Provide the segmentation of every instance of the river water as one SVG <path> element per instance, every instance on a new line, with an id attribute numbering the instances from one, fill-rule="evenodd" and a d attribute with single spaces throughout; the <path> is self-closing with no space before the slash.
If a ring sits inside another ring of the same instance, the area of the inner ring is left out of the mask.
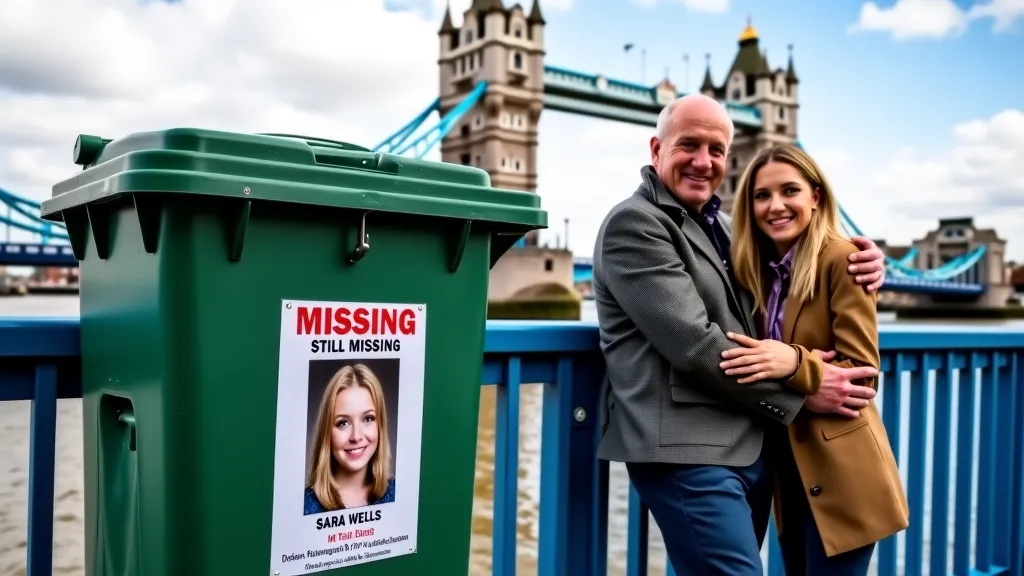
<path id="1" fill-rule="evenodd" d="M 0 402 L 0 560 L 0 576 L 21 576 L 25 574 L 27 521 L 30 402 Z M 56 473 L 55 488 L 54 574 L 78 576 L 84 574 L 82 474 L 81 401 L 76 399 L 58 400 Z M 521 421 L 517 540 L 517 574 L 536 574 L 539 506 L 539 476 L 542 391 L 536 386 L 527 386 L 521 392 Z M 470 575 L 475 576 L 490 574 L 495 425 L 495 387 L 484 387 L 481 400 L 471 550 Z M 610 469 L 608 573 L 617 576 L 625 573 L 627 482 L 624 466 L 614 462 Z M 78 296 L 0 297 L 0 316 L 78 316 Z M 663 575 L 664 555 L 660 533 L 652 519 L 650 523 L 650 541 L 651 575 Z M 591 302 L 584 302 L 583 317 L 589 320 L 596 316 Z"/>

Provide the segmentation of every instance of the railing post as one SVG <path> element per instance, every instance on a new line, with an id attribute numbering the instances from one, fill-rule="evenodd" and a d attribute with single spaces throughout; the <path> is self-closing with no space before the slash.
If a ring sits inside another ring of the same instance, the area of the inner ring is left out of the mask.
<path id="1" fill-rule="evenodd" d="M 39 365 L 35 372 L 34 395 L 32 404 L 29 476 L 27 570 L 28 576 L 49 576 L 52 572 L 54 509 L 55 438 L 56 422 L 57 378 L 56 367 L 52 365 Z"/>
<path id="2" fill-rule="evenodd" d="M 646 576 L 648 572 L 649 529 L 648 516 L 648 510 L 640 498 L 638 493 L 630 481 L 629 486 L 627 516 L 627 557 L 626 576 Z"/>
<path id="3" fill-rule="evenodd" d="M 903 380 L 903 373 L 909 369 L 913 369 L 913 360 L 904 352 L 896 352 L 890 357 L 891 361 L 887 363 L 883 356 L 882 367 L 883 374 L 882 391 L 882 418 L 898 465 L 901 464 L 899 457 L 902 443 L 901 424 Z M 897 574 L 897 559 L 896 550 L 897 534 L 880 541 L 877 548 L 877 568 L 879 576 L 889 576 Z"/>
<path id="4" fill-rule="evenodd" d="M 1014 486 L 1020 482 L 1014 476 L 1013 463 L 1015 450 L 1019 450 L 1015 441 L 1016 418 L 1013 412 L 1016 401 L 1017 353 L 1000 353 L 1000 363 L 1006 365 L 1000 376 L 995 382 L 996 412 L 992 418 L 997 420 L 996 431 L 996 444 L 994 448 L 995 467 L 994 471 L 996 487 L 994 497 L 995 507 L 993 561 L 997 566 L 1012 567 L 1013 536 L 1014 532 L 1012 524 L 1015 519 L 1013 501 Z"/>
<path id="5" fill-rule="evenodd" d="M 564 357 L 558 361 L 555 381 L 544 388 L 541 470 L 540 542 L 538 574 L 542 576 L 559 576 L 563 574 L 605 575 L 607 559 L 607 463 L 597 460 L 599 394 L 602 372 L 600 357 L 594 354 L 572 358 Z"/>
<path id="6" fill-rule="evenodd" d="M 571 450 L 574 457 L 570 468 L 570 552 L 568 565 L 570 574 L 585 573 L 597 576 L 603 576 L 607 573 L 608 498 L 609 462 L 597 459 L 597 450 L 600 440 L 601 403 L 600 399 L 605 373 L 603 358 L 598 352 L 584 357 L 579 357 L 573 375 L 573 389 L 572 400 L 573 412 Z M 575 562 L 587 560 L 587 572 L 574 572 Z M 576 533 L 589 534 L 589 539 L 576 541 L 571 535 Z"/>
<path id="7" fill-rule="evenodd" d="M 516 536 L 518 504 L 519 434 L 521 372 L 521 359 L 517 356 L 508 358 L 503 381 L 497 386 L 495 432 L 496 438 L 494 476 L 492 543 L 492 573 L 499 576 L 511 576 L 516 574 Z"/>
<path id="8" fill-rule="evenodd" d="M 1013 410 L 1014 418 L 1014 426 L 1013 435 L 1015 448 L 1012 452 L 1012 476 L 1013 474 L 1011 505 L 1011 526 L 1010 573 L 1017 575 L 1024 573 L 1024 352 L 1017 351 L 1014 355 L 1014 368 L 1013 373 L 1015 378 L 1011 385 L 1016 389 L 1015 402 Z"/>
<path id="9" fill-rule="evenodd" d="M 995 450 L 999 441 L 997 394 L 1001 362 L 1004 356 L 999 352 L 992 352 L 989 356 L 990 365 L 982 370 L 982 379 L 979 436 L 979 445 L 975 551 L 975 568 L 983 573 L 990 572 L 992 565 L 996 535 L 994 531 L 997 485 Z"/>
<path id="10" fill-rule="evenodd" d="M 570 476 L 572 468 L 579 464 L 578 457 L 570 448 L 570 423 L 573 417 L 572 399 L 573 393 L 573 360 L 569 356 L 558 359 L 554 383 L 544 383 L 541 451 L 538 576 L 558 576 L 569 573 L 586 574 L 585 565 L 579 565 L 579 561 L 586 558 L 574 558 L 574 563 L 569 563 L 570 501 L 574 495 L 570 491 Z M 586 538 L 574 538 L 576 542 L 586 542 Z M 585 470 L 589 471 L 591 466 L 586 466 Z M 572 570 L 566 571 L 570 565 Z"/>
<path id="11" fill-rule="evenodd" d="M 922 355 L 914 355 L 915 363 L 910 372 L 910 406 L 908 434 L 907 495 L 910 518 L 910 524 L 905 533 L 905 559 L 902 573 L 912 575 L 921 575 L 924 564 L 923 547 L 925 530 L 924 521 L 926 474 L 926 458 L 928 453 L 927 412 L 931 402 L 929 391 L 928 375 L 931 369 L 941 367 L 941 356 L 929 352 Z"/>
<path id="12" fill-rule="evenodd" d="M 966 357 L 961 353 L 948 352 L 945 356 L 943 366 L 936 371 L 933 442 L 932 497 L 931 513 L 929 574 L 948 574 L 949 517 L 950 507 L 949 501 L 950 491 L 952 436 L 952 384 L 954 374 L 966 366 Z"/>
<path id="13" fill-rule="evenodd" d="M 953 572 L 958 575 L 968 575 L 970 570 L 972 516 L 971 511 L 974 487 L 973 482 L 973 473 L 975 453 L 974 439 L 975 407 L 975 397 L 978 384 L 976 378 L 978 369 L 987 366 L 987 358 L 983 353 L 972 352 L 967 369 L 960 373 L 959 383 L 957 429 L 957 450 L 956 469 L 954 545 Z M 968 377 L 964 378 L 965 372 Z"/>

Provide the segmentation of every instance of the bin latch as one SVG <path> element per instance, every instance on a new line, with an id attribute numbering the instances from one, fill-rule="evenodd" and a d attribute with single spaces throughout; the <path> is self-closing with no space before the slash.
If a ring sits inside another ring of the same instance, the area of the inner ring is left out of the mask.
<path id="1" fill-rule="evenodd" d="M 129 412 L 120 412 L 118 415 L 118 420 L 129 428 L 129 436 L 128 445 L 129 451 L 136 451 L 136 422 L 134 414 Z"/>
<path id="2" fill-rule="evenodd" d="M 349 262 L 354 264 L 362 259 L 367 254 L 370 249 L 369 240 L 369 236 L 366 230 L 366 218 L 369 212 L 364 212 L 361 217 L 358 236 L 357 245 L 355 249 L 349 254 Z"/>

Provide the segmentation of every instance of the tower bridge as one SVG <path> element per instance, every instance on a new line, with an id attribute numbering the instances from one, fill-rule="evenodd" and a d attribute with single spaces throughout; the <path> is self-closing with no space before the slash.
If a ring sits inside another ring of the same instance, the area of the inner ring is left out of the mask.
<path id="1" fill-rule="evenodd" d="M 422 157 L 439 145 L 443 162 L 474 166 L 488 172 L 493 186 L 536 192 L 538 133 L 540 115 L 547 110 L 653 127 L 663 106 L 682 94 L 667 78 L 650 87 L 591 73 L 549 65 L 545 61 L 545 21 L 539 0 L 534 0 L 528 12 L 520 3 L 507 8 L 502 0 L 474 0 L 456 27 L 447 7 L 438 32 L 439 95 L 423 112 L 375 147 L 376 152 Z M 749 21 L 737 40 L 737 52 L 717 83 L 708 57 L 700 92 L 722 101 L 737 130 L 723 182 L 718 191 L 725 210 L 730 210 L 741 171 L 757 152 L 776 143 L 798 143 L 799 85 L 791 44 L 786 66 L 772 66 L 760 46 L 758 32 Z M 1003 278 L 997 271 L 1004 251 L 1000 243 L 981 233 L 967 243 L 944 240 L 940 251 L 917 246 L 914 259 L 905 254 L 887 258 L 888 279 L 882 291 L 928 296 L 968 298 L 983 302 L 999 302 Z M 540 292 L 539 286 L 561 286 L 567 293 L 586 278 L 587 264 L 566 250 L 539 246 L 536 233 L 530 233 L 517 248 L 508 252 L 492 269 L 489 296 L 492 300 L 513 299 Z M 31 232 L 47 244 L 66 244 L 66 230 L 38 219 L 38 205 L 0 190 L 0 201 L 10 208 L 1 223 Z M 75 265 L 73 257 L 61 252 L 35 250 L 29 245 L 0 243 L 0 266 L 31 264 L 38 253 L 36 265 Z M 844 211 L 844 227 L 854 235 L 861 232 Z M 431 128 L 422 130 L 436 111 L 439 119 Z"/>

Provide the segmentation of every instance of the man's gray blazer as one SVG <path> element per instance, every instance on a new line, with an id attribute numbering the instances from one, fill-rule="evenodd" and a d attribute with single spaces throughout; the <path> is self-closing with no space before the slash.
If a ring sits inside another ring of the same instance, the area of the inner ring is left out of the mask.
<path id="1" fill-rule="evenodd" d="M 734 284 L 708 237 L 648 166 L 641 170 L 643 181 L 632 196 L 613 207 L 598 231 L 593 261 L 593 289 L 599 318 L 600 340 L 607 368 L 603 402 L 604 430 L 597 457 L 615 461 L 744 466 L 753 463 L 760 453 L 765 426 L 788 426 L 804 402 L 804 395 L 777 381 L 764 380 L 751 384 L 739 384 L 719 367 L 722 351 L 738 346 L 724 336 L 729 330 L 757 338 L 750 295 Z M 718 219 L 730 236 L 730 218 L 722 213 Z"/>

